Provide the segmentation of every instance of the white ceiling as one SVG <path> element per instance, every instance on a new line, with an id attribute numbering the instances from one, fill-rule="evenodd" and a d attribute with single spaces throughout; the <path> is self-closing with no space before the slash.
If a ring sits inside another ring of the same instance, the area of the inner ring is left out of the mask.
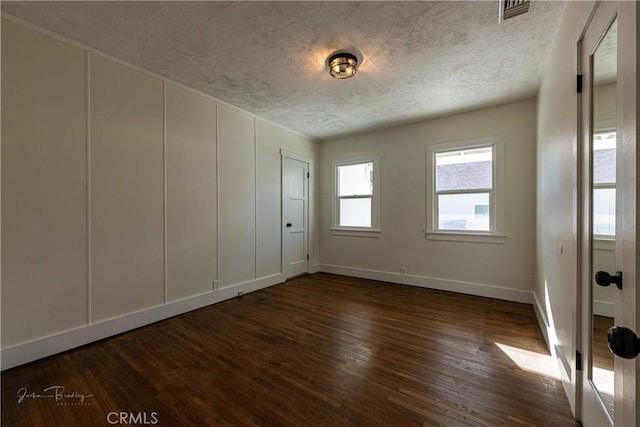
<path id="1" fill-rule="evenodd" d="M 563 2 L 534 1 L 531 12 L 499 25 L 497 1 L 393 2 L 344 1 L 258 2 L 1 2 L 3 11 L 208 94 L 311 137 L 322 139 L 439 116 L 535 95 L 540 83 L 548 54 L 564 6 Z M 334 80 L 327 72 L 325 61 L 332 52 L 343 49 L 360 51 L 365 58 L 356 76 L 348 80 Z"/>

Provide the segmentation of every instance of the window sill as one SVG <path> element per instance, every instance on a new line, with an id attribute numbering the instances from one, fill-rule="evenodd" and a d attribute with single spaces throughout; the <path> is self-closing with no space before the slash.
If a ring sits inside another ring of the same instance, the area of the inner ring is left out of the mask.
<path id="1" fill-rule="evenodd" d="M 593 249 L 600 250 L 615 251 L 615 239 L 613 238 L 601 238 L 595 237 L 593 240 Z"/>
<path id="2" fill-rule="evenodd" d="M 372 228 L 365 228 L 335 227 L 331 227 L 331 235 L 342 236 L 369 237 L 376 238 L 381 237 L 381 230 Z"/>
<path id="3" fill-rule="evenodd" d="M 468 242 L 489 243 L 494 244 L 504 244 L 506 237 L 506 233 L 494 233 L 472 232 L 441 231 L 431 231 L 427 230 L 425 233 L 427 239 L 430 240 L 453 241 Z"/>

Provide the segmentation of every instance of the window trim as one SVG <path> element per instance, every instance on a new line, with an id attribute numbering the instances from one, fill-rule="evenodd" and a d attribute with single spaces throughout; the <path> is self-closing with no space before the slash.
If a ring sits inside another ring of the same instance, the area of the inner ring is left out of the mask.
<path id="1" fill-rule="evenodd" d="M 426 150 L 426 220 L 425 235 L 428 240 L 442 240 L 489 243 L 504 243 L 506 236 L 504 229 L 504 141 L 498 136 L 436 144 L 428 146 Z M 436 154 L 441 152 L 480 148 L 492 146 L 492 169 L 493 189 L 489 191 L 483 190 L 437 192 L 435 188 L 436 178 Z M 486 231 L 476 230 L 446 230 L 438 228 L 438 194 L 462 194 L 474 192 L 489 193 L 489 210 L 490 230 Z"/>
<path id="2" fill-rule="evenodd" d="M 332 225 L 330 229 L 332 235 L 343 236 L 374 237 L 380 237 L 382 231 L 380 227 L 380 180 L 379 159 L 377 155 L 366 155 L 363 156 L 340 158 L 333 161 L 332 166 L 333 187 L 332 202 Z M 360 164 L 365 163 L 373 163 L 373 190 L 371 196 L 371 227 L 339 226 L 340 206 L 338 169 L 339 167 Z"/>
<path id="3" fill-rule="evenodd" d="M 603 235 L 593 235 L 593 249 L 605 251 L 615 251 L 615 245 L 616 241 L 614 238 L 606 237 L 597 237 Z"/>

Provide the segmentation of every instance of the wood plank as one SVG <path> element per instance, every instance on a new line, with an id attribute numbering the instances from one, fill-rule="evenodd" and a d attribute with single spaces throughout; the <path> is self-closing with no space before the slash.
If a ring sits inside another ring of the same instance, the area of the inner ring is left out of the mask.
<path id="1" fill-rule="evenodd" d="M 593 351 L 594 365 L 602 369 L 613 371 L 614 367 L 614 354 L 608 349 L 607 335 L 609 328 L 614 327 L 614 319 L 610 317 L 595 315 L 593 317 L 593 335 Z"/>
<path id="2" fill-rule="evenodd" d="M 109 411 L 158 413 L 158 425 L 319 425 L 476 425 L 579 425 L 572 417 L 559 379 L 521 368 L 497 344 L 528 351 L 542 359 L 549 356 L 530 305 L 320 273 L 307 276 L 183 315 L 2 373 L 2 425 L 10 425 L 71 425 L 104 424 Z M 62 384 L 70 391 L 93 394 L 85 406 L 59 406 L 49 399 L 33 399 L 17 404 L 16 393 L 21 386 L 37 392 L 53 384 Z"/>

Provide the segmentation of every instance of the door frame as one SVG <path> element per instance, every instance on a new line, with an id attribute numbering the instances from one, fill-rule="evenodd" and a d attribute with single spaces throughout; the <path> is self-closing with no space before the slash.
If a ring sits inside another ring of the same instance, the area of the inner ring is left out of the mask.
<path id="1" fill-rule="evenodd" d="M 286 280 L 289 278 L 287 270 L 286 253 L 287 248 L 285 234 L 287 232 L 285 214 L 285 165 L 286 159 L 290 159 L 306 163 L 307 165 L 308 177 L 306 180 L 306 194 L 304 226 L 305 230 L 305 249 L 310 258 L 311 238 L 310 233 L 310 214 L 311 184 L 311 177 L 313 177 L 313 166 L 312 159 L 304 155 L 283 149 L 280 150 L 281 158 L 281 268 L 283 279 Z M 306 260 L 306 272 L 310 274 L 310 259 Z"/>
<path id="2" fill-rule="evenodd" d="M 617 196 L 617 217 L 616 236 L 625 236 L 616 239 L 616 270 L 624 270 L 624 289 L 616 295 L 615 324 L 628 327 L 640 333 L 640 317 L 637 312 L 640 301 L 640 294 L 636 290 L 638 258 L 638 225 L 640 218 L 638 214 L 637 171 L 639 160 L 636 145 L 636 128 L 638 119 L 636 58 L 637 54 L 637 24 L 640 20 L 640 9 L 635 2 L 606 2 L 596 2 L 577 44 L 578 73 L 583 75 L 583 93 L 578 95 L 577 140 L 577 222 L 578 226 L 577 253 L 578 291 L 576 317 L 577 347 L 585 357 L 582 371 L 578 371 L 576 377 L 576 417 L 583 421 L 584 417 L 592 414 L 593 405 L 600 405 L 599 399 L 587 393 L 591 343 L 591 320 L 587 318 L 592 290 L 591 253 L 592 249 L 590 212 L 591 208 L 590 145 L 591 125 L 591 67 L 583 66 L 590 63 L 590 53 L 582 54 L 593 46 L 584 46 L 586 34 L 590 28 L 601 28 L 611 22 L 614 15 L 617 19 L 618 31 L 617 58 L 618 79 L 616 88 L 618 149 Z M 637 374 L 640 370 L 640 358 L 628 360 L 615 357 L 614 367 L 615 387 L 615 426 L 637 425 L 640 419 L 637 409 L 639 401 Z"/>
<path id="3" fill-rule="evenodd" d="M 576 399 L 579 409 L 576 414 L 580 420 L 586 423 L 594 422 L 601 427 L 615 425 L 591 379 L 592 371 L 593 325 L 592 310 L 593 288 L 592 274 L 593 256 L 592 226 L 592 179 L 591 160 L 593 156 L 591 139 L 593 122 L 592 61 L 593 52 L 600 44 L 606 32 L 617 17 L 617 9 L 596 2 L 578 43 L 578 73 L 582 75 L 582 92 L 578 95 L 580 108 L 578 117 L 579 131 L 577 155 L 578 159 L 578 228 L 580 235 L 578 242 L 578 285 L 579 301 L 577 308 L 577 347 L 581 353 L 582 369 L 576 372 Z M 618 109 L 615 116 L 619 117 Z M 605 31 L 599 31 L 602 27 Z"/>
<path id="4" fill-rule="evenodd" d="M 617 108 L 621 110 L 618 120 L 622 141 L 622 154 L 616 158 L 620 161 L 617 169 L 623 173 L 618 173 L 617 194 L 623 202 L 616 207 L 622 207 L 622 212 L 632 212 L 636 214 L 622 217 L 621 228 L 622 241 L 616 240 L 616 253 L 620 252 L 624 271 L 625 285 L 616 303 L 616 321 L 619 325 L 628 327 L 640 334 L 640 317 L 637 312 L 640 305 L 640 294 L 637 289 L 640 250 L 637 248 L 640 243 L 638 225 L 640 219 L 638 207 L 639 200 L 637 186 L 638 181 L 637 168 L 640 160 L 637 148 L 638 101 L 637 70 L 638 28 L 640 6 L 635 2 L 616 2 L 618 9 L 618 71 L 619 85 L 617 89 Z M 637 376 L 640 371 L 640 358 L 632 359 L 625 359 L 615 357 L 615 394 L 621 398 L 616 400 L 616 426 L 638 425 L 640 421 L 638 410 L 640 394 L 637 389 L 640 385 Z M 616 265 L 617 269 L 622 270 L 621 265 Z"/>

